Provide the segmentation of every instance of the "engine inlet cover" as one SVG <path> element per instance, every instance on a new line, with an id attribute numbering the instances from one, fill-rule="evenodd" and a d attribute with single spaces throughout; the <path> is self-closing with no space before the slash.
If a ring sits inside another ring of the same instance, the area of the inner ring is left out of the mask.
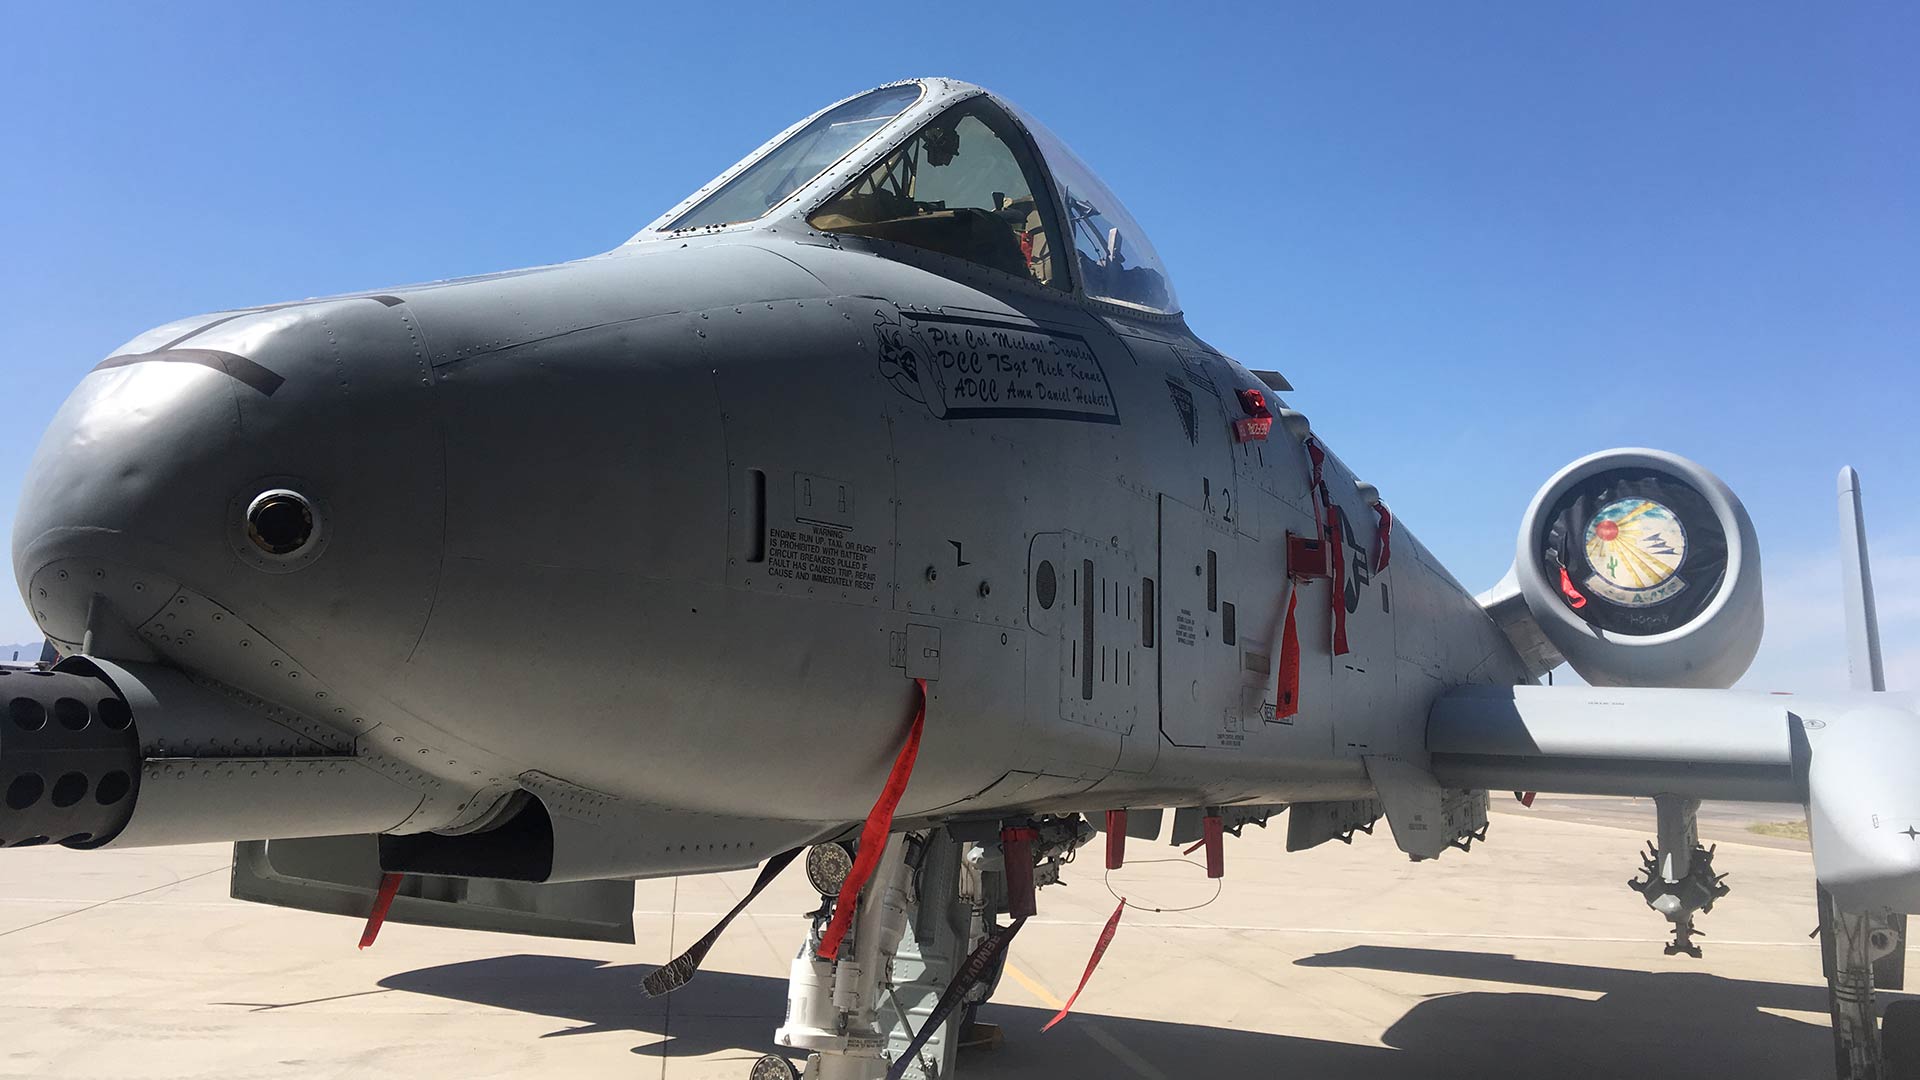
<path id="1" fill-rule="evenodd" d="M 1727 566 L 1727 538 L 1717 516 L 1701 494 L 1679 478 L 1642 469 L 1614 469 L 1589 478 L 1561 496 L 1549 512 L 1541 568 L 1555 581 L 1564 566 L 1575 592 L 1562 594 L 1582 620 L 1603 630 L 1642 636 L 1663 633 L 1687 624 L 1707 607 L 1723 584 Z"/>
<path id="2" fill-rule="evenodd" d="M 1516 551 L 1515 576 L 1529 613 L 1549 644 L 1588 682 L 1600 686 L 1730 687 L 1746 670 L 1756 653 L 1763 628 L 1759 550 L 1751 519 L 1733 492 L 1711 472 L 1680 456 L 1652 449 L 1618 449 L 1587 456 L 1561 470 L 1539 491 L 1524 517 Z"/>

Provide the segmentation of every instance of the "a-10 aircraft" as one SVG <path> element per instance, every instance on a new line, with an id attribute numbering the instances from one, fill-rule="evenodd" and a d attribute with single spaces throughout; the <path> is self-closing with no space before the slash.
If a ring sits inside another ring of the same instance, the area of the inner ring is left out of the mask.
<path id="1" fill-rule="evenodd" d="M 1512 573 L 1480 597 L 1461 586 L 1280 395 L 1291 388 L 1198 339 L 1147 236 L 1078 156 L 1010 102 L 958 81 L 919 78 L 851 96 L 784 131 L 612 252 L 559 265 L 192 317 L 142 333 L 87 373 L 52 423 L 32 464 L 12 540 L 16 578 L 56 661 L 0 671 L 0 843 L 95 848 L 235 841 L 234 896 L 293 907 L 421 923 L 631 942 L 633 879 L 804 863 L 823 901 L 793 963 L 788 1016 L 775 1038 L 823 1080 L 953 1076 L 960 1027 L 994 988 L 1007 941 L 1073 852 L 1103 829 L 1109 866 L 1173 810 L 1173 840 L 1205 845 L 1210 874 L 1225 871 L 1222 834 L 1285 811 L 1288 848 L 1310 848 L 1386 820 L 1397 846 L 1419 861 L 1485 837 L 1489 791 L 1653 796 L 1659 817 L 1638 887 L 1691 953 L 1694 917 L 1727 891 L 1693 824 L 1699 799 L 1769 800 L 1808 808 L 1841 1076 L 1920 1075 L 1920 1006 L 1899 1002 L 1876 1024 L 1872 987 L 1901 985 L 1906 912 L 1920 910 L 1920 723 L 1912 698 L 1882 694 L 1855 482 L 1842 473 L 1856 693 L 1810 697 L 1733 692 L 1762 635 L 1760 552 L 1749 516 L 1723 482 L 1692 462 L 1651 449 L 1598 452 L 1553 474 L 1522 519 Z M 660 993 L 694 976 L 700 946 L 648 981 Z M 1538 685 L 1563 660 L 1591 686 Z M 788 1058 L 769 1054 L 752 1076 L 792 1076 Z"/>

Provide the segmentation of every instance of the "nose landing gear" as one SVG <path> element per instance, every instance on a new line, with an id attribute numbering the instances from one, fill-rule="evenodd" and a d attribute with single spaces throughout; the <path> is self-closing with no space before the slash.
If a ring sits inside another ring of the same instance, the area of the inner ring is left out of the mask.
<path id="1" fill-rule="evenodd" d="M 908 895 L 912 870 L 907 861 L 908 836 L 897 834 L 889 839 L 876 870 L 861 891 L 850 937 L 834 960 L 820 956 L 820 941 L 834 904 L 825 896 L 807 938 L 791 967 L 786 1023 L 775 1033 L 775 1043 L 809 1053 L 804 1076 L 812 1080 L 884 1080 L 889 1064 L 886 1054 L 888 1017 L 882 1015 L 881 988 L 891 982 L 893 961 L 908 920 Z M 771 1063 L 762 1057 L 755 1070 Z"/>
<path id="2" fill-rule="evenodd" d="M 918 1080 L 952 1077 L 966 1009 L 951 1015 L 914 1050 L 912 1061 L 903 1069 L 894 1066 L 920 1028 L 925 1025 L 970 947 L 970 932 L 978 926 L 978 874 L 963 857 L 962 844 L 945 828 L 930 833 L 892 836 L 878 868 L 861 893 L 850 937 L 834 961 L 819 956 L 819 942 L 834 903 L 826 896 L 791 971 L 787 1020 L 775 1034 L 775 1043 L 808 1053 L 803 1071 L 797 1071 L 786 1058 L 771 1054 L 755 1063 L 750 1080 L 883 1080 L 893 1072 Z"/>
<path id="3" fill-rule="evenodd" d="M 1060 868 L 1096 834 L 1080 815 L 1046 816 L 1009 822 L 971 822 L 891 837 L 877 868 L 860 893 L 850 932 L 835 960 L 822 959 L 818 950 L 836 898 L 825 895 L 790 975 L 787 1017 L 774 1042 L 807 1053 L 802 1069 L 778 1054 L 761 1057 L 752 1067 L 749 1080 L 952 1080 L 962 1045 L 990 1048 L 999 1044 L 998 1029 L 975 1022 L 976 1010 L 996 992 L 1011 940 L 1032 910 L 1034 889 L 1058 881 Z M 828 874 L 818 880 L 837 887 Z"/>

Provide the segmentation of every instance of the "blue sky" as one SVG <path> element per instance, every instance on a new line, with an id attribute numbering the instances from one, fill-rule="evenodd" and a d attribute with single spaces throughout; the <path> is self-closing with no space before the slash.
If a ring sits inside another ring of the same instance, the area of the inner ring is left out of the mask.
<path id="1" fill-rule="evenodd" d="M 1470 588 L 1492 585 L 1510 561 L 1519 514 L 1540 482 L 1568 459 L 1610 445 L 1653 444 L 1692 456 L 1724 476 L 1754 511 L 1766 557 L 1770 631 L 1751 683 L 1815 689 L 1844 683 L 1833 504 L 1834 474 L 1846 462 L 1863 470 L 1894 685 L 1920 689 L 1920 472 L 1913 469 L 1920 366 L 1920 9 L 1908 4 L 1469 4 L 1267 5 L 1241 10 L 1115 4 L 909 10 L 896 19 L 799 5 L 690 8 L 452 5 L 18 5 L 0 7 L 0 461 L 0 511 L 7 526 L 37 434 L 75 381 L 113 347 L 150 325 L 205 310 L 555 261 L 608 249 L 780 127 L 838 96 L 900 76 L 947 73 L 1001 90 L 1065 137 L 1130 205 L 1172 269 L 1193 327 L 1250 366 L 1283 370 L 1299 389 L 1290 398 Z M 0 642 L 36 636 L 12 593 L 0 598 Z"/>

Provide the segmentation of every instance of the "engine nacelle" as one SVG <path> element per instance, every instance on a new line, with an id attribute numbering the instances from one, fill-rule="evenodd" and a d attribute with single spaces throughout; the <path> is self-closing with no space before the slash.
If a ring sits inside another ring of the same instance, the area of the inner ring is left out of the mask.
<path id="1" fill-rule="evenodd" d="M 1595 685 L 1727 688 L 1745 673 L 1757 652 L 1764 626 L 1758 537 L 1743 504 L 1717 476 L 1681 456 L 1651 449 L 1615 449 L 1584 457 L 1559 472 L 1537 493 L 1522 522 L 1514 572 L 1528 612 L 1546 639 L 1584 679 Z"/>

